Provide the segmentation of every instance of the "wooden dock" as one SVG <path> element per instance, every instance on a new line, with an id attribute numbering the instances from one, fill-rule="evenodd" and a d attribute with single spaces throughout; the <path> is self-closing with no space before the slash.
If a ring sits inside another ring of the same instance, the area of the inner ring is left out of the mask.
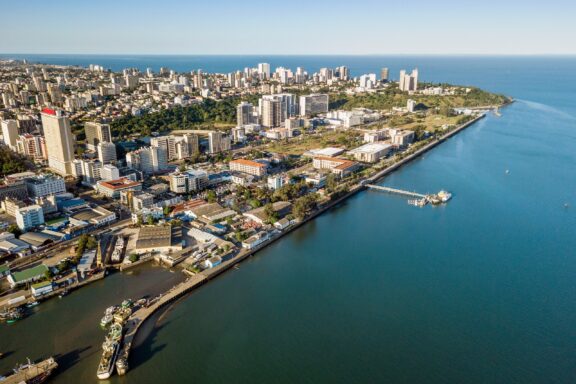
<path id="1" fill-rule="evenodd" d="M 11 375 L 2 380 L 2 384 L 15 384 L 39 382 L 44 382 L 45 380 L 58 366 L 54 358 L 51 357 L 38 363 L 30 363 L 23 366 Z"/>

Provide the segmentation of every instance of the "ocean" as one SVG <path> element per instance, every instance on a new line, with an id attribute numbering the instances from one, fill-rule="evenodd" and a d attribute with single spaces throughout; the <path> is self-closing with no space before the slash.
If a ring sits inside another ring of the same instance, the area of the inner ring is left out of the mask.
<path id="1" fill-rule="evenodd" d="M 308 70 L 347 64 L 355 75 L 389 67 L 392 73 L 418 66 L 422 80 L 475 86 L 514 97 L 517 102 L 503 109 L 501 118 L 492 114 L 381 181 L 383 185 L 424 192 L 451 191 L 455 197 L 445 206 L 419 208 L 406 204 L 406 198 L 370 191 L 360 193 L 262 251 L 232 271 L 201 287 L 164 314 L 135 349 L 127 376 L 109 381 L 135 383 L 181 382 L 210 383 L 479 383 L 573 383 L 576 378 L 576 145 L 576 57 L 309 56 L 293 57 L 103 57 L 35 56 L 40 61 L 64 64 L 97 63 L 111 68 L 165 66 L 182 72 L 199 67 L 206 71 L 225 72 L 263 61 L 290 67 L 302 66 Z M 52 380 L 56 383 L 94 382 L 101 338 L 87 338 L 75 343 L 79 329 L 67 336 L 71 316 L 68 298 L 40 305 L 37 314 L 13 327 L 0 327 L 0 349 L 15 352 L 0 363 L 0 372 L 9 369 L 17 359 L 42 353 L 64 353 L 73 348 L 89 348 Z M 103 282 L 71 294 L 82 309 L 82 296 L 99 304 L 98 315 L 86 314 L 96 328 L 107 296 L 114 292 Z M 39 324 L 36 328 L 25 326 L 29 320 Z"/>

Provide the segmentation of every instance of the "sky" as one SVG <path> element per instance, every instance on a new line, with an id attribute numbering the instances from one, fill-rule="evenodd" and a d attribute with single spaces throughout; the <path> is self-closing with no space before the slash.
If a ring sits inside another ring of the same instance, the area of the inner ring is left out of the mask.
<path id="1" fill-rule="evenodd" d="M 576 14 L 576 0 L 523 1 L 513 0 L 413 0 L 409 1 L 369 0 L 290 0 L 286 1 L 236 0 L 101 0 L 95 1 L 73 0 L 0 0 L 0 53 L 171 54 L 576 54 L 576 24 L 573 19 Z"/>

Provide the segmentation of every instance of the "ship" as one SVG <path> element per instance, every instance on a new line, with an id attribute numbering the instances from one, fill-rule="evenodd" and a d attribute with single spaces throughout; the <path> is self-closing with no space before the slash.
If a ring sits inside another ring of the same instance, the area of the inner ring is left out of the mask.
<path id="1" fill-rule="evenodd" d="M 4 377 L 0 375 L 0 382 L 13 383 L 39 384 L 44 383 L 58 366 L 54 358 L 52 357 L 37 363 L 33 363 L 28 360 L 27 364 L 21 365 L 16 368 L 12 374 Z"/>
<path id="2" fill-rule="evenodd" d="M 120 324 L 121 324 L 125 323 L 132 313 L 132 311 L 130 307 L 123 307 L 115 313 L 113 317 L 114 321 Z"/>
<path id="3" fill-rule="evenodd" d="M 117 324 L 112 324 L 109 332 L 102 346 L 103 350 L 102 356 L 97 371 L 97 377 L 102 380 L 107 379 L 112 375 L 120 348 L 120 344 L 122 340 L 122 335 L 123 329 L 121 325 Z"/>
<path id="4" fill-rule="evenodd" d="M 99 363 L 97 371 L 97 377 L 102 380 L 108 379 L 112 375 L 114 368 L 119 349 L 119 342 L 110 339 L 106 339 L 102 346 L 103 350 L 102 356 Z"/>
<path id="5" fill-rule="evenodd" d="M 23 318 L 24 316 L 24 310 L 20 307 L 16 307 L 4 312 L 0 313 L 0 320 L 4 321 L 9 324 L 11 324 Z"/>

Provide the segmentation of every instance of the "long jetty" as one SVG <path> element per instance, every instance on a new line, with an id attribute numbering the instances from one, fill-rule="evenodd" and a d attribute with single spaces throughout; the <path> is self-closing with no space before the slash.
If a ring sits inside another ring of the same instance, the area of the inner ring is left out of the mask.
<path id="1" fill-rule="evenodd" d="M 422 194 L 414 192 L 398 189 L 389 187 L 370 184 L 365 184 L 365 185 L 368 189 L 372 189 L 386 192 L 394 194 L 404 195 L 405 196 L 419 198 L 424 198 L 427 196 Z"/>
<path id="2" fill-rule="evenodd" d="M 123 350 L 120 355 L 129 356 L 134 340 L 142 324 L 157 311 L 184 296 L 192 290 L 233 267 L 267 246 L 319 216 L 333 207 L 343 202 L 359 192 L 369 188 L 370 182 L 375 182 L 403 165 L 420 156 L 452 136 L 473 124 L 486 116 L 482 114 L 467 122 L 426 145 L 388 167 L 365 179 L 363 183 L 357 184 L 346 194 L 322 207 L 300 222 L 287 229 L 279 235 L 273 237 L 265 243 L 261 244 L 250 250 L 242 250 L 236 256 L 209 270 L 196 274 L 153 300 L 149 306 L 137 309 L 130 317 L 125 324 L 125 333 Z M 415 194 L 420 197 L 425 195 Z"/>
<path id="3" fill-rule="evenodd" d="M 38 363 L 33 363 L 25 366 L 18 370 L 13 374 L 0 381 L 3 384 L 16 384 L 27 383 L 44 382 L 46 377 L 50 375 L 58 366 L 54 358 L 51 357 Z"/>

